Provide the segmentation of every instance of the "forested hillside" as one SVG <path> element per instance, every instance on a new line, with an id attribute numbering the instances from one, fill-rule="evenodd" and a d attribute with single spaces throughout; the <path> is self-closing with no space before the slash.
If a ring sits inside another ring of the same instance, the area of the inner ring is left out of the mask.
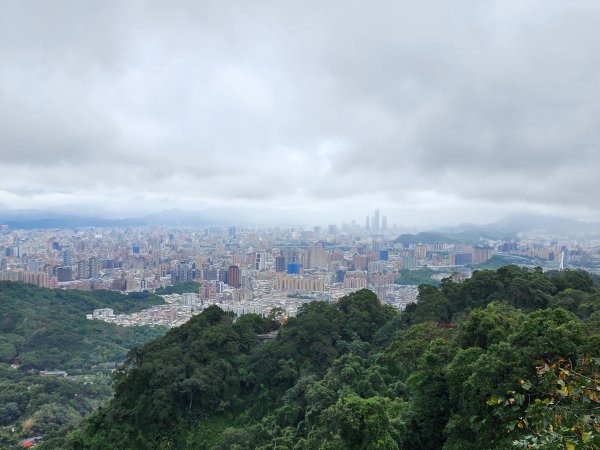
<path id="1" fill-rule="evenodd" d="M 147 293 L 133 293 L 126 295 L 112 291 L 72 291 L 53 289 L 44 289 L 22 283 L 4 281 L 0 283 L 0 362 L 11 363 L 13 356 L 18 355 L 22 368 L 47 369 L 84 369 L 102 362 L 123 361 L 129 349 L 163 334 L 165 330 L 142 327 L 126 328 L 98 321 L 86 320 L 86 315 L 98 308 L 111 308 L 117 313 L 131 312 L 164 303 L 161 297 Z"/>
<path id="2" fill-rule="evenodd" d="M 277 327 L 273 321 L 248 314 L 234 322 L 232 316 L 213 306 L 181 327 L 133 352 L 115 376 L 113 400 L 89 418 L 83 428 L 69 435 L 65 449 L 406 449 L 599 448 L 600 425 L 595 414 L 600 403 L 597 372 L 600 337 L 600 292 L 588 276 L 575 270 L 550 274 L 509 266 L 493 271 L 476 271 L 471 279 L 458 284 L 446 279 L 439 287 L 421 285 L 419 301 L 401 313 L 380 304 L 374 294 L 364 289 L 333 304 L 318 302 L 307 303 L 296 318 L 290 318 L 274 339 L 263 342 L 256 337 Z"/>
<path id="3" fill-rule="evenodd" d="M 147 293 L 121 294 L 117 292 L 101 291 L 86 292 L 43 289 L 21 283 L 0 282 L 0 448 L 13 448 L 19 438 L 42 435 L 49 448 L 55 447 L 55 439 L 78 426 L 84 417 L 110 398 L 112 392 L 110 370 L 123 362 L 129 350 L 165 334 L 166 329 L 145 327 L 125 328 L 103 322 L 86 320 L 86 315 L 96 308 L 109 307 L 118 312 L 132 312 L 162 302 L 162 298 Z M 68 371 L 69 377 L 49 378 L 40 376 L 37 371 L 46 369 Z M 10 368 L 12 362 L 20 362 L 20 368 Z"/>

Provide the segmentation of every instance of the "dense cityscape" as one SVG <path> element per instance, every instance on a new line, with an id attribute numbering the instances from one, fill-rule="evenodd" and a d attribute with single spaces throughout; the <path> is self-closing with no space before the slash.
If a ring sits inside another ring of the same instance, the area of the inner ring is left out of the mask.
<path id="1" fill-rule="evenodd" d="M 476 244 L 459 241 L 439 235 L 400 235 L 397 226 L 388 227 L 387 219 L 376 210 L 361 226 L 355 222 L 311 228 L 197 227 L 179 227 L 88 228 L 73 230 L 12 230 L 7 226 L 3 226 L 0 244 L 1 258 L 0 280 L 18 281 L 55 289 L 135 291 L 156 291 L 175 284 L 189 283 L 185 294 L 163 295 L 166 303 L 136 313 L 116 315 L 109 308 L 90 312 L 88 317 L 126 325 L 155 325 L 178 326 L 213 303 L 238 315 L 250 312 L 266 316 L 276 309 L 285 315 L 294 316 L 301 305 L 312 300 L 333 301 L 365 287 L 375 292 L 380 301 L 401 309 L 417 300 L 417 287 L 420 282 L 436 284 L 448 276 L 458 281 L 470 277 L 473 268 L 482 267 L 495 257 L 504 262 L 548 269 L 559 269 L 571 264 L 590 269 L 598 260 L 600 240 L 562 240 L 539 233 L 521 234 L 520 239 L 510 241 L 482 239 Z"/>

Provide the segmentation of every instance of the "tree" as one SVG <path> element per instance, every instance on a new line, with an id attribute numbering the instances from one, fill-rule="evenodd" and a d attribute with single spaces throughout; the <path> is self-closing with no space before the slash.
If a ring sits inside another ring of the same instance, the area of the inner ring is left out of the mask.
<path id="1" fill-rule="evenodd" d="M 487 403 L 496 408 L 496 415 L 507 418 L 507 410 L 516 410 L 520 412 L 518 418 L 507 421 L 506 429 L 513 434 L 515 448 L 532 449 L 546 449 L 565 448 L 569 450 L 600 448 L 600 382 L 598 378 L 598 370 L 600 366 L 600 359 L 583 356 L 576 364 L 570 360 L 562 358 L 546 361 L 536 368 L 536 376 L 532 379 L 521 379 L 519 389 L 510 391 L 506 397 L 492 397 Z"/>
<path id="2" fill-rule="evenodd" d="M 426 351 L 434 339 L 442 339 L 446 341 L 450 340 L 457 331 L 453 328 L 440 327 L 436 322 L 424 322 L 412 326 L 405 330 L 400 331 L 392 342 L 384 352 L 384 360 L 391 373 L 402 380 L 417 369 L 417 363 L 419 359 Z"/>
<path id="3" fill-rule="evenodd" d="M 496 344 L 507 339 L 509 335 L 517 325 L 523 318 L 523 314 L 519 311 L 500 303 L 493 302 L 489 304 L 483 309 L 478 308 L 471 311 L 465 319 L 459 324 L 458 331 L 457 340 L 461 347 L 465 348 L 472 347 L 479 347 L 486 350 L 490 345 Z"/>
<path id="4" fill-rule="evenodd" d="M 447 323 L 451 321 L 452 315 L 450 303 L 448 300 L 438 288 L 429 285 L 421 284 L 419 288 L 417 303 L 406 308 L 402 316 L 407 325 L 415 324 L 427 321 L 431 321 Z"/>
<path id="5" fill-rule="evenodd" d="M 521 348 L 524 354 L 524 364 L 533 360 L 546 358 L 551 359 L 562 357 L 572 358 L 576 356 L 579 349 L 584 342 L 584 327 L 574 314 L 561 308 L 535 311 L 525 317 L 519 324 L 516 330 L 510 337 L 510 343 L 517 348 Z"/>
<path id="6" fill-rule="evenodd" d="M 418 369 L 410 375 L 407 381 L 408 392 L 411 396 L 411 400 L 407 415 L 407 428 L 411 432 L 404 436 L 404 444 L 406 448 L 419 449 L 441 448 L 445 440 L 443 431 L 450 415 L 450 405 L 445 366 L 451 360 L 453 352 L 447 341 L 437 339 L 432 341 L 427 350 L 418 360 Z"/>
<path id="7" fill-rule="evenodd" d="M 340 399 L 337 403 L 326 410 L 323 415 L 323 419 L 330 427 L 330 436 L 326 437 L 322 445 L 325 449 L 333 442 L 341 442 L 344 448 L 351 450 L 375 449 L 388 450 L 399 449 L 398 443 L 400 439 L 401 425 L 396 413 L 400 410 L 399 405 L 379 396 L 364 399 L 354 394 L 351 394 Z"/>

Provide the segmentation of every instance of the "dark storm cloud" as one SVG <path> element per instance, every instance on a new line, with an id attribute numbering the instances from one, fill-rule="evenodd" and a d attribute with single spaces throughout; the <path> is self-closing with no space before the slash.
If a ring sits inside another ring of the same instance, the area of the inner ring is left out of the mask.
<path id="1" fill-rule="evenodd" d="M 571 206 L 593 213 L 600 204 L 592 193 L 600 189 L 600 152 L 598 148 L 600 128 L 600 8 L 592 2 L 515 1 L 449 2 L 263 2 L 22 2 L 4 2 L 0 7 L 0 146 L 3 167 L 11 175 L 0 180 L 0 202 L 19 207 L 98 202 L 128 210 L 127 197 L 147 209 L 167 200 L 193 207 L 223 202 L 256 204 L 274 210 L 292 203 L 301 211 L 309 205 L 317 212 L 371 209 L 374 204 L 402 213 L 402 208 L 447 208 L 458 216 L 471 207 L 483 210 L 518 205 L 534 209 Z"/>

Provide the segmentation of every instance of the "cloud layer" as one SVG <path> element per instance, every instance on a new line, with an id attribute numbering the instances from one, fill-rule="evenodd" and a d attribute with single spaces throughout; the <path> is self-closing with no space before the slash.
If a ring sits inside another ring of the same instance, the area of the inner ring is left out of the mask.
<path id="1" fill-rule="evenodd" d="M 0 8 L 0 151 L 4 175 L 0 179 L 0 204 L 18 208 L 96 207 L 123 215 L 175 207 L 190 209 L 223 206 L 253 208 L 274 219 L 280 215 L 326 221 L 361 218 L 377 205 L 399 223 L 494 219 L 510 210 L 523 209 L 573 215 L 591 219 L 600 217 L 600 147 L 600 8 L 596 2 L 520 1 L 346 2 L 214 1 L 140 2 L 4 2 Z"/>

